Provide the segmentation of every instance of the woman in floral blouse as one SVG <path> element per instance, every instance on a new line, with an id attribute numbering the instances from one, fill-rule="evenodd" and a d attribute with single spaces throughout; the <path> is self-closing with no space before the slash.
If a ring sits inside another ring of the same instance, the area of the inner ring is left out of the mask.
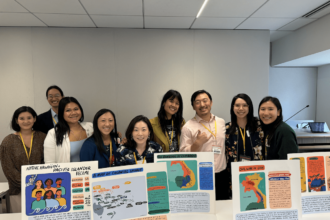
<path id="1" fill-rule="evenodd" d="M 225 143 L 226 147 L 227 169 L 231 175 L 231 162 L 244 161 L 258 160 L 262 160 L 262 150 L 263 132 L 261 129 L 261 124 L 256 117 L 253 116 L 253 105 L 251 100 L 249 96 L 241 93 L 235 96 L 232 100 L 230 114 L 231 112 L 231 122 L 226 124 L 226 139 Z M 231 179 L 230 181 L 230 196 L 231 194 Z"/>
<path id="2" fill-rule="evenodd" d="M 116 158 L 117 164 L 122 165 L 138 164 L 153 163 L 154 161 L 154 153 L 160 153 L 164 151 L 161 146 L 155 142 L 151 141 L 153 138 L 153 130 L 148 118 L 144 116 L 140 115 L 134 118 L 130 123 L 126 131 L 126 135 L 127 141 L 125 144 L 118 147 L 117 152 L 119 156 Z"/>

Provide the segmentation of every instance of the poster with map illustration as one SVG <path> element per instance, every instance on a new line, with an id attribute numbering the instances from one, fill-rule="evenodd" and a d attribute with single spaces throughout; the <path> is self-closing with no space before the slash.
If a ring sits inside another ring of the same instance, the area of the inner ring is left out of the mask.
<path id="1" fill-rule="evenodd" d="M 330 156 L 330 152 L 314 152 L 310 153 L 304 153 L 288 154 L 288 160 L 295 160 L 296 158 L 300 158 L 300 165 L 301 173 L 304 173 L 306 175 L 305 184 L 305 191 L 302 195 L 302 211 L 303 215 L 305 214 L 326 213 L 330 213 Z"/>
<path id="2" fill-rule="evenodd" d="M 232 176 L 233 204 L 238 204 L 233 206 L 233 219 L 236 220 L 248 219 L 287 220 L 289 219 L 302 220 L 301 193 L 300 164 L 300 160 L 274 160 L 270 161 L 261 161 L 235 162 L 231 163 L 232 171 Z"/>
<path id="3" fill-rule="evenodd" d="M 168 180 L 169 196 L 169 202 L 171 213 L 185 213 L 189 212 L 204 213 L 215 213 L 215 195 L 214 172 L 214 154 L 211 152 L 176 152 L 174 153 L 164 153 L 155 155 L 154 160 L 157 164 L 161 163 L 166 164 Z"/>
<path id="4" fill-rule="evenodd" d="M 260 209 L 265 209 L 267 205 L 266 198 L 266 188 L 265 181 L 266 183 L 265 177 L 265 173 L 261 172 L 256 172 L 258 173 L 248 173 L 240 174 L 239 178 L 240 186 L 240 203 L 241 211 L 244 211 Z"/>

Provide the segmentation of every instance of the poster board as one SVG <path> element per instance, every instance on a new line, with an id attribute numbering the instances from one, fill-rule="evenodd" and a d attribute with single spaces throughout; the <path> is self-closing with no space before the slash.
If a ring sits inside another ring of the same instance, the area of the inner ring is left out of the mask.
<path id="1" fill-rule="evenodd" d="M 100 169 L 92 174 L 91 197 L 91 201 L 93 208 L 92 220 L 97 220 L 110 219 L 114 220 L 129 219 L 133 219 L 154 220 L 152 219 L 166 220 L 170 219 L 168 215 L 170 213 L 168 195 L 166 164 L 144 164 L 132 165 L 109 168 Z"/>
<path id="2" fill-rule="evenodd" d="M 300 183 L 300 161 L 276 160 L 270 161 L 261 161 L 235 162 L 231 164 L 232 168 L 233 205 L 233 219 L 236 220 L 261 219 L 276 220 L 298 220 L 302 219 Z"/>
<path id="3" fill-rule="evenodd" d="M 197 212 L 202 213 L 215 214 L 215 195 L 214 162 L 214 156 L 213 152 L 177 152 L 173 153 L 154 154 L 154 160 L 156 164 L 165 164 L 166 166 L 168 177 L 169 195 L 170 209 L 172 214 L 181 213 L 193 213 Z"/>
<path id="4" fill-rule="evenodd" d="M 21 184 L 22 192 L 21 190 L 22 198 L 21 202 L 22 208 L 22 220 L 39 220 L 48 219 L 51 214 L 53 219 L 87 220 L 91 218 L 90 190 L 90 182 L 92 172 L 98 169 L 98 162 L 94 161 L 93 162 L 48 164 L 22 166 Z"/>
<path id="5" fill-rule="evenodd" d="M 310 153 L 288 154 L 288 160 L 297 160 L 300 164 L 300 176 L 302 207 L 302 214 L 330 213 L 330 152 L 316 152 L 314 153 Z"/>

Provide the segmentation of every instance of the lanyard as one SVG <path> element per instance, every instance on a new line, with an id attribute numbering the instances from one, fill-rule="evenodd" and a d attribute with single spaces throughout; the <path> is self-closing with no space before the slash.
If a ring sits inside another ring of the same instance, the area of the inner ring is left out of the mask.
<path id="1" fill-rule="evenodd" d="M 216 140 L 217 128 L 216 119 L 215 121 L 215 133 L 214 133 L 202 123 L 200 121 L 200 124 L 212 134 L 215 138 Z M 196 120 L 196 117 L 195 118 Z"/>
<path id="2" fill-rule="evenodd" d="M 23 138 L 21 134 L 21 132 L 19 132 L 23 146 L 25 150 L 28 161 L 29 161 L 29 159 L 31 155 L 32 150 L 33 136 L 34 132 L 32 132 L 31 139 L 30 147 L 30 151 L 28 155 L 27 151 Z"/>
<path id="3" fill-rule="evenodd" d="M 244 130 L 244 136 L 242 130 L 240 127 L 239 127 L 243 142 L 244 154 L 244 156 L 246 151 L 245 138 L 246 132 L 245 131 L 245 127 Z"/>
<path id="4" fill-rule="evenodd" d="M 166 135 L 169 141 L 169 146 L 171 146 L 173 141 L 173 135 L 174 131 L 173 133 L 174 123 L 172 119 L 172 127 L 171 140 L 169 137 L 167 132 L 166 131 Z"/>
<path id="5" fill-rule="evenodd" d="M 56 126 L 57 123 L 55 119 L 53 118 L 55 117 L 52 117 L 53 120 Z"/>
<path id="6" fill-rule="evenodd" d="M 112 162 L 112 140 L 110 137 L 110 151 L 109 164 L 111 168 Z"/>
<path id="7" fill-rule="evenodd" d="M 268 140 L 268 136 L 269 136 L 268 134 L 265 140 L 265 156 L 267 160 L 267 154 Z"/>
<path id="8" fill-rule="evenodd" d="M 136 156 L 135 152 L 133 152 L 136 165 L 137 163 L 138 165 Z M 144 164 L 145 160 L 146 157 L 143 157 L 143 161 L 142 164 Z"/>

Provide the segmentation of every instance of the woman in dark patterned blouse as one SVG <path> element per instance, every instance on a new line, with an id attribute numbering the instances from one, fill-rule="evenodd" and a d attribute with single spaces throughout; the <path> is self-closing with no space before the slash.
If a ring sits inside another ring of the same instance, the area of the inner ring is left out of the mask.
<path id="1" fill-rule="evenodd" d="M 155 142 L 150 140 L 154 139 L 153 138 L 153 130 L 151 125 L 149 121 L 145 116 L 139 115 L 134 118 L 130 123 L 126 131 L 126 135 L 127 141 L 125 144 L 118 147 L 117 152 L 119 156 L 116 158 L 117 164 L 122 165 L 136 164 L 153 163 L 154 161 L 154 153 L 159 153 L 164 151 L 161 146 Z"/>
<path id="2" fill-rule="evenodd" d="M 10 210 L 12 213 L 21 212 L 21 166 L 26 165 L 40 164 L 43 163 L 43 145 L 46 134 L 34 130 L 37 114 L 31 107 L 24 106 L 17 109 L 14 113 L 11 124 L 11 128 L 16 132 L 5 137 L 0 146 L 0 158 L 3 171 L 7 179 L 9 184 L 10 206 Z"/>
<path id="3" fill-rule="evenodd" d="M 227 167 L 231 179 L 231 162 L 244 161 L 258 160 L 262 160 L 262 148 L 263 132 L 261 129 L 261 124 L 253 114 L 253 105 L 251 100 L 249 96 L 241 93 L 235 96 L 232 101 L 230 110 L 231 116 L 231 122 L 226 124 L 226 139 L 225 143 L 226 147 Z M 229 191 L 231 196 L 231 180 L 230 182 L 230 187 Z"/>

